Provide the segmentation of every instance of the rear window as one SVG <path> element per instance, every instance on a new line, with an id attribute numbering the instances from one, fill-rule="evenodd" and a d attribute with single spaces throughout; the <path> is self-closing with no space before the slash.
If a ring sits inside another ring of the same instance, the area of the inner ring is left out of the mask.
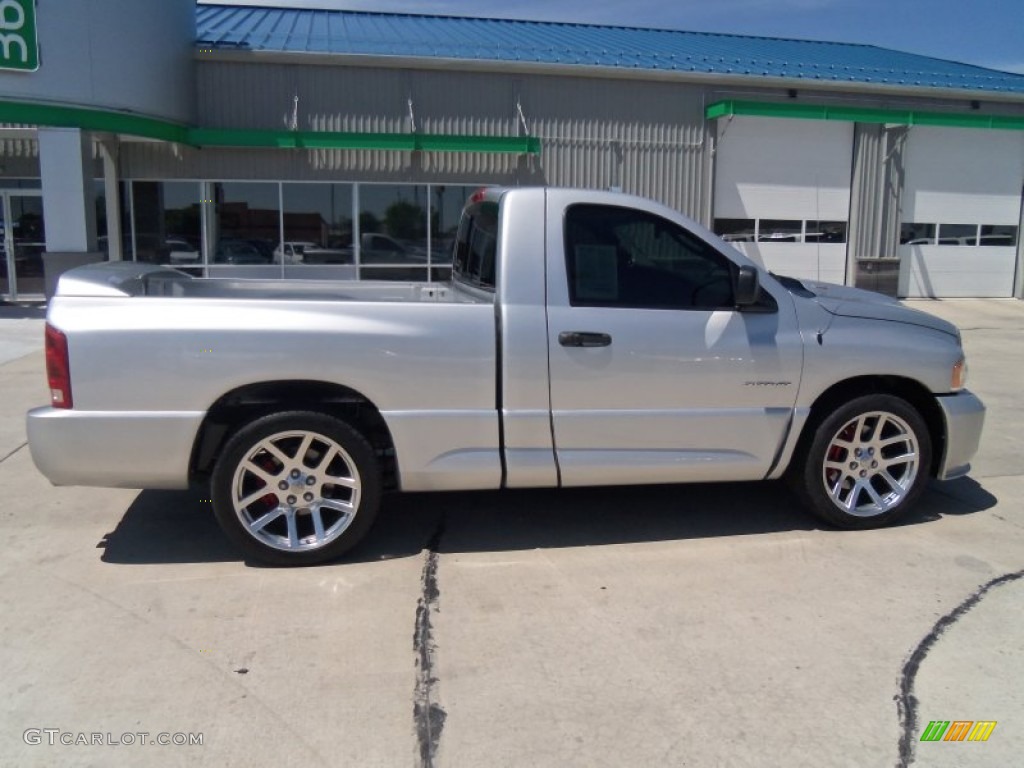
<path id="1" fill-rule="evenodd" d="M 498 204 L 493 202 L 483 202 L 465 208 L 461 219 L 455 246 L 453 269 L 455 279 L 486 290 L 493 291 L 495 287 L 496 255 L 498 230 Z"/>

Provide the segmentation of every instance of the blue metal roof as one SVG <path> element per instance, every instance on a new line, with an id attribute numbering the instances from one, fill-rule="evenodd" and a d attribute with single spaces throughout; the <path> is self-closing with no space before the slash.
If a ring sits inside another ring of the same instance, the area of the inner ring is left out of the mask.
<path id="1" fill-rule="evenodd" d="M 798 81 L 842 82 L 878 85 L 960 89 L 1001 93 L 1024 93 L 1024 76 L 869 45 L 567 23 L 338 10 L 293 9 L 202 4 L 197 6 L 197 41 L 200 46 L 259 51 L 462 59 L 476 61 L 519 62 L 756 77 L 789 78 Z"/>

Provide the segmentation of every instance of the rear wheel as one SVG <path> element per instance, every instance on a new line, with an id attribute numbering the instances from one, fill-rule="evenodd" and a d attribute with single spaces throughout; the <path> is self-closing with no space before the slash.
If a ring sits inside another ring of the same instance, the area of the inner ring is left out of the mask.
<path id="1" fill-rule="evenodd" d="M 818 424 L 807 447 L 790 470 L 790 482 L 810 510 L 822 519 L 843 528 L 872 528 L 887 525 L 903 514 L 914 504 L 926 487 L 931 463 L 931 439 L 925 422 L 913 406 L 900 398 L 889 395 L 867 395 L 853 400 L 840 407 Z"/>
<path id="2" fill-rule="evenodd" d="M 308 565 L 336 558 L 356 544 L 370 529 L 380 503 L 380 472 L 372 447 L 360 433 L 336 418 L 319 413 L 296 411 L 273 414 L 256 420 L 239 430 L 228 442 L 215 466 L 211 481 L 214 512 L 223 530 L 250 558 L 276 565 Z"/>

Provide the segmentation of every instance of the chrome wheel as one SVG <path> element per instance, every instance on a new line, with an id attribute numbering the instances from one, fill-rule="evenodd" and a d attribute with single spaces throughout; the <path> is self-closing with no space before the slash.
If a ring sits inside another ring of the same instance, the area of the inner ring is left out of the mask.
<path id="1" fill-rule="evenodd" d="M 362 491 L 362 481 L 355 461 L 336 440 L 312 430 L 292 430 L 274 433 L 256 442 L 237 463 L 231 483 L 231 503 L 243 530 L 260 543 L 276 550 L 298 552 L 322 549 L 341 537 L 357 517 Z"/>
<path id="2" fill-rule="evenodd" d="M 914 487 L 921 465 L 921 449 L 915 432 L 903 418 L 887 411 L 870 411 L 858 415 L 844 424 L 831 438 L 826 449 L 822 470 L 822 479 L 831 502 L 842 512 L 858 517 L 871 517 L 888 512 L 901 504 Z"/>

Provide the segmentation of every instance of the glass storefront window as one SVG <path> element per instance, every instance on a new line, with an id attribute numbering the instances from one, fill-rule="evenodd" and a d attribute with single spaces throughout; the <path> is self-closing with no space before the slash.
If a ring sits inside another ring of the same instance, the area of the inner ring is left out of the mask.
<path id="1" fill-rule="evenodd" d="M 285 266 L 319 267 L 354 264 L 352 203 L 354 187 L 350 184 L 330 183 L 284 183 L 283 188 L 283 219 L 284 241 L 280 250 Z M 288 270 L 289 276 L 354 278 L 354 269 L 348 266 L 345 270 L 331 269 Z"/>
<path id="2" fill-rule="evenodd" d="M 136 181 L 131 183 L 132 205 L 132 216 L 123 216 L 127 228 L 134 220 L 135 238 L 127 237 L 124 246 L 124 259 L 175 266 L 201 265 L 201 234 L 200 185 L 196 182 L 170 182 Z"/>
<path id="3" fill-rule="evenodd" d="M 281 278 L 441 281 L 450 279 L 454 244 L 462 208 L 479 185 L 435 185 L 299 182 L 180 182 L 137 181 L 124 183 L 125 200 L 132 199 L 123 216 L 125 258 L 172 266 L 197 275 Z M 101 181 L 97 185 L 102 251 L 108 249 Z"/>
<path id="4" fill-rule="evenodd" d="M 213 185 L 214 214 L 210 223 L 210 239 L 212 255 L 208 263 L 219 265 L 237 265 L 254 266 L 281 263 L 278 251 L 280 243 L 280 223 L 279 184 L 259 182 L 218 182 Z"/>
<path id="5" fill-rule="evenodd" d="M 394 185 L 360 184 L 359 189 L 359 245 L 360 277 L 364 279 L 426 281 L 429 277 L 428 262 L 428 212 L 430 205 L 427 185 Z"/>

